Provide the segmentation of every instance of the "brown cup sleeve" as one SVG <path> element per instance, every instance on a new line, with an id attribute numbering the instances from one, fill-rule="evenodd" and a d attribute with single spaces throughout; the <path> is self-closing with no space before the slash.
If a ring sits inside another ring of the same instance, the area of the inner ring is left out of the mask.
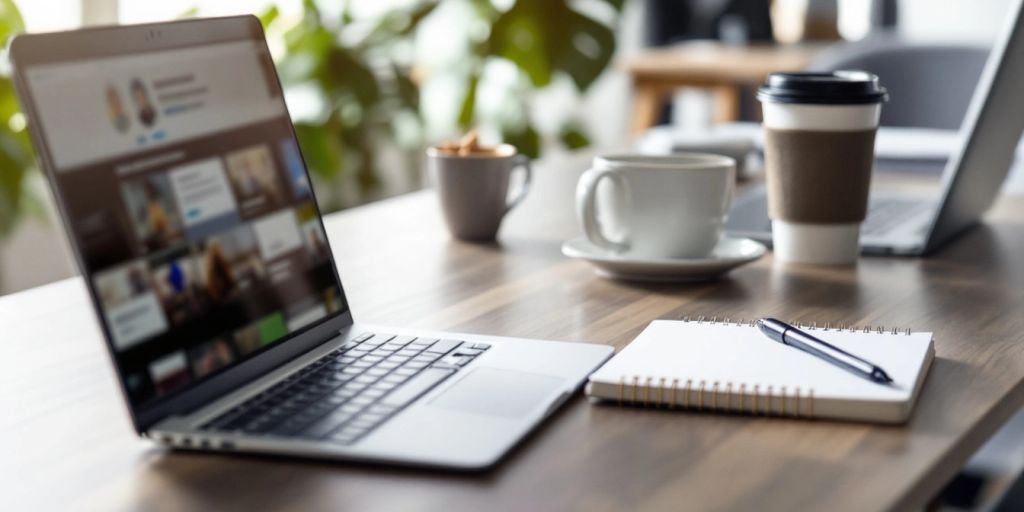
<path id="1" fill-rule="evenodd" d="M 826 224 L 862 222 L 866 215 L 869 189 L 874 156 L 874 140 L 876 130 L 836 131 L 784 130 L 765 128 L 765 141 L 764 146 L 767 181 L 769 218 L 797 223 Z"/>

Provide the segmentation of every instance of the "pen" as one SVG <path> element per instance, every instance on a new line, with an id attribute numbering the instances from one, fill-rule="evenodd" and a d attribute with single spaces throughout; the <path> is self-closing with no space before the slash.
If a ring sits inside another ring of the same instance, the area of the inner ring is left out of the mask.
<path id="1" fill-rule="evenodd" d="M 774 341 L 799 349 L 864 378 L 880 384 L 889 384 L 894 380 L 881 368 L 865 360 L 824 341 L 795 327 L 773 318 L 765 318 L 757 321 L 757 326 L 761 332 Z"/>

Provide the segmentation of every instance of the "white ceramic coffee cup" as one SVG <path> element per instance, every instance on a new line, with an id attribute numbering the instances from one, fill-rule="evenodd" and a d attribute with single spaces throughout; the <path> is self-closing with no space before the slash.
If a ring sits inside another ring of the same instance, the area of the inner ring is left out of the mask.
<path id="1" fill-rule="evenodd" d="M 601 156 L 594 159 L 593 166 L 582 175 L 577 186 L 577 213 L 586 237 L 598 247 L 631 257 L 653 259 L 686 258 L 700 258 L 708 256 L 720 240 L 733 196 L 736 164 L 732 158 L 719 155 L 696 153 L 684 153 L 670 156 L 629 155 Z M 598 184 L 607 179 L 614 189 L 616 201 L 599 201 Z M 607 226 L 600 223 L 598 209 L 609 209 L 601 216 Z M 622 233 L 619 237 L 610 237 L 609 232 Z"/>

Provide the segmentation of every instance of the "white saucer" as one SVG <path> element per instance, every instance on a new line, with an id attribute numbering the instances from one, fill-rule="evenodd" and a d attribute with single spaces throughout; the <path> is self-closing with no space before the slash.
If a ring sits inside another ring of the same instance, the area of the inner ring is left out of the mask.
<path id="1" fill-rule="evenodd" d="M 596 273 L 602 276 L 617 279 L 653 282 L 685 282 L 702 281 L 717 278 L 737 267 L 761 258 L 766 252 L 766 246 L 756 241 L 745 238 L 724 237 L 707 258 L 695 259 L 642 259 L 612 252 L 598 247 L 585 238 L 581 237 L 564 242 L 561 252 L 567 257 L 581 259 L 594 265 Z"/>

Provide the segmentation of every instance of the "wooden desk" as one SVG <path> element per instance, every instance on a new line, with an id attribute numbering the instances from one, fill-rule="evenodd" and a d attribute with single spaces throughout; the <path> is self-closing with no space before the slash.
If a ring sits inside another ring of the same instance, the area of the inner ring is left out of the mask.
<path id="1" fill-rule="evenodd" d="M 762 83 L 770 72 L 800 70 L 806 68 L 822 47 L 799 45 L 761 45 L 738 47 L 703 41 L 645 50 L 625 58 L 621 65 L 630 75 L 633 86 L 634 100 L 631 123 L 631 134 L 638 135 L 656 124 L 664 106 L 677 89 L 685 87 L 707 88 L 713 93 L 715 122 L 738 121 L 740 85 Z"/>
<path id="2" fill-rule="evenodd" d="M 577 168 L 564 165 L 537 169 L 534 194 L 510 218 L 498 245 L 470 245 L 449 241 L 430 193 L 414 194 L 331 216 L 327 224 L 356 318 L 368 322 L 625 345 L 652 319 L 696 315 L 746 317 L 769 315 L 796 320 L 868 325 L 893 325 L 935 331 L 938 356 L 910 424 L 904 427 L 702 414 L 594 406 L 579 395 L 490 473 L 465 475 L 349 464 L 163 451 L 133 436 L 80 279 L 76 278 L 0 299 L 0 482 L 6 510 L 580 510 L 906 510 L 927 503 L 968 458 L 1024 401 L 1024 223 L 1024 199 L 1002 199 L 989 222 L 929 259 L 865 258 L 854 268 L 783 267 L 767 257 L 719 282 L 687 286 L 630 284 L 597 278 L 586 264 L 564 258 L 558 250 L 563 239 L 578 233 L 572 220 L 571 185 Z"/>

